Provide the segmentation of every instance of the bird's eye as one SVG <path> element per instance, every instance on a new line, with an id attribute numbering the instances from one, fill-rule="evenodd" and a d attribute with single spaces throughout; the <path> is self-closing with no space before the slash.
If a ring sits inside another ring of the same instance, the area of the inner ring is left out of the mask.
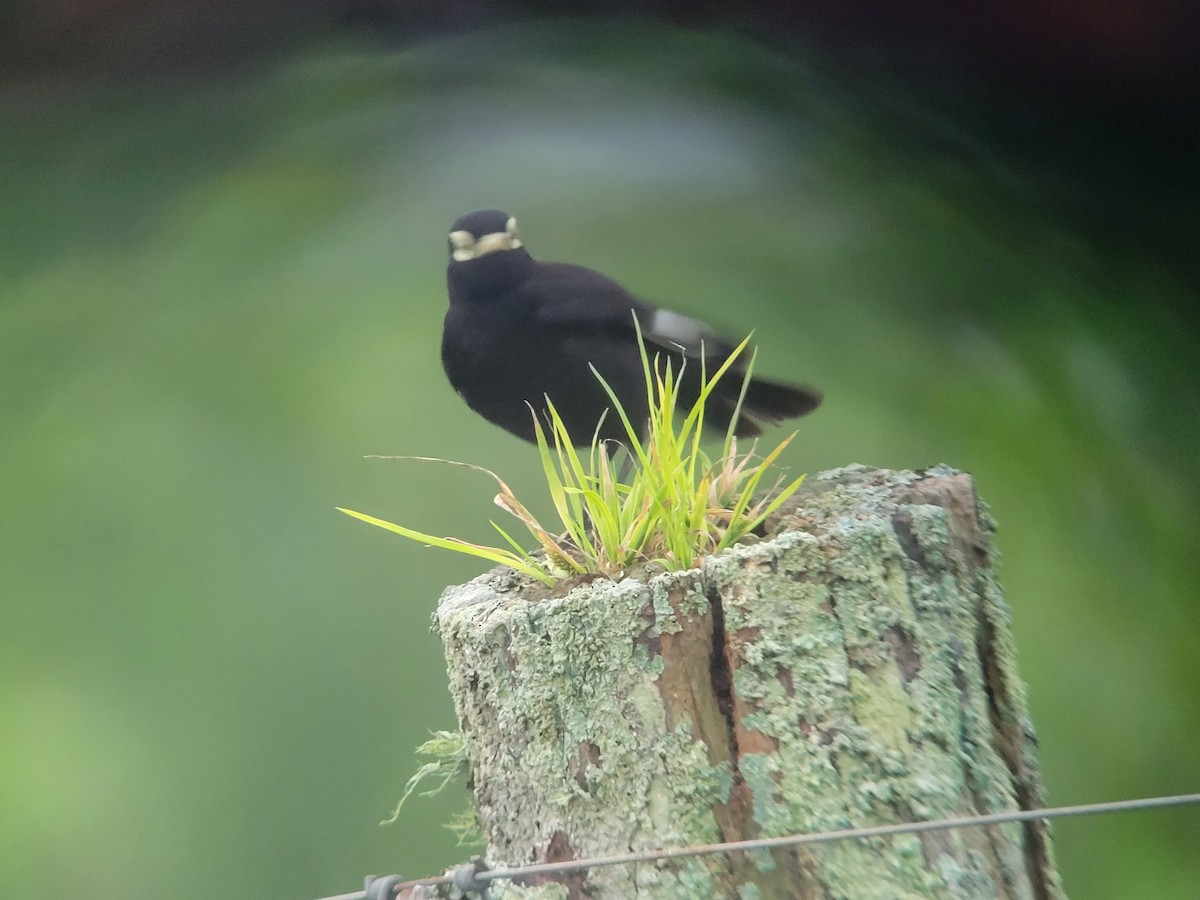
<path id="1" fill-rule="evenodd" d="M 476 238 L 470 232 L 463 230 L 450 232 L 449 238 L 451 245 L 456 249 L 465 249 L 473 246 L 476 242 Z"/>

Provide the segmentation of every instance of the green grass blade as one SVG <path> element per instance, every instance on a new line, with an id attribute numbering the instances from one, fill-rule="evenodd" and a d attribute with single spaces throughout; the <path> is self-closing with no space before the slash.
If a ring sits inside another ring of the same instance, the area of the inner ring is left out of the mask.
<path id="1" fill-rule="evenodd" d="M 551 583 L 553 579 L 546 572 L 527 562 L 519 556 L 508 550 L 470 543 L 456 538 L 449 538 L 432 535 L 353 510 L 337 507 L 338 510 L 349 516 L 427 545 L 482 558 L 514 569 L 547 584 Z"/>

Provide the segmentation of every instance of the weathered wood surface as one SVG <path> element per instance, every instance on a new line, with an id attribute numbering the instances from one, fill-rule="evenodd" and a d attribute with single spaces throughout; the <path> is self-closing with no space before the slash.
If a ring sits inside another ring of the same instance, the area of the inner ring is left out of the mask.
<path id="1" fill-rule="evenodd" d="M 437 613 L 457 712 L 469 746 L 473 787 L 493 866 L 579 858 L 643 849 L 1029 808 L 1043 804 L 1034 738 L 1016 665 L 1008 610 L 993 572 L 992 523 L 968 476 L 943 467 L 917 474 L 853 466 L 812 477 L 759 541 L 739 546 L 686 573 L 634 572 L 621 582 L 599 579 L 546 593 L 498 570 L 445 592 Z M 493 884 L 493 897 L 730 898 L 1061 898 L 1047 825 L 1029 823 L 605 868 L 524 885 Z"/>

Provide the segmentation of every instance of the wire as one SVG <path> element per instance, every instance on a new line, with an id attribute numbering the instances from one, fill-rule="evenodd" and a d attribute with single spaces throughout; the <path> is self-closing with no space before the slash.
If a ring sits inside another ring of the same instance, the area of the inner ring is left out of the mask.
<path id="1" fill-rule="evenodd" d="M 652 850 L 584 859 L 477 871 L 475 877 L 482 882 L 504 879 L 520 879 L 532 876 L 558 874 L 588 869 L 720 853 L 829 843 L 839 841 L 1050 819 L 1126 812 L 1200 804 L 1200 793 L 1195 793 L 1099 803 L 1006 812 L 973 816 L 843 829 L 830 831 Z M 397 889 L 454 884 L 454 875 L 443 875 L 402 882 Z M 321 900 L 364 900 L 366 893 L 362 891 L 325 898 Z"/>

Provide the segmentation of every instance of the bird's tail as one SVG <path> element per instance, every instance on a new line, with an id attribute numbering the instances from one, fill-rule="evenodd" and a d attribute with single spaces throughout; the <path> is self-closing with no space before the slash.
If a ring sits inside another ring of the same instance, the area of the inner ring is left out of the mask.
<path id="1" fill-rule="evenodd" d="M 761 378 L 752 378 L 746 386 L 734 434 L 740 437 L 752 437 L 762 434 L 763 427 L 808 414 L 818 407 L 822 399 L 819 393 L 807 387 L 795 386 Z M 742 390 L 743 380 L 737 371 L 730 371 L 715 387 L 705 409 L 706 424 L 715 431 L 727 431 L 735 413 Z"/>

